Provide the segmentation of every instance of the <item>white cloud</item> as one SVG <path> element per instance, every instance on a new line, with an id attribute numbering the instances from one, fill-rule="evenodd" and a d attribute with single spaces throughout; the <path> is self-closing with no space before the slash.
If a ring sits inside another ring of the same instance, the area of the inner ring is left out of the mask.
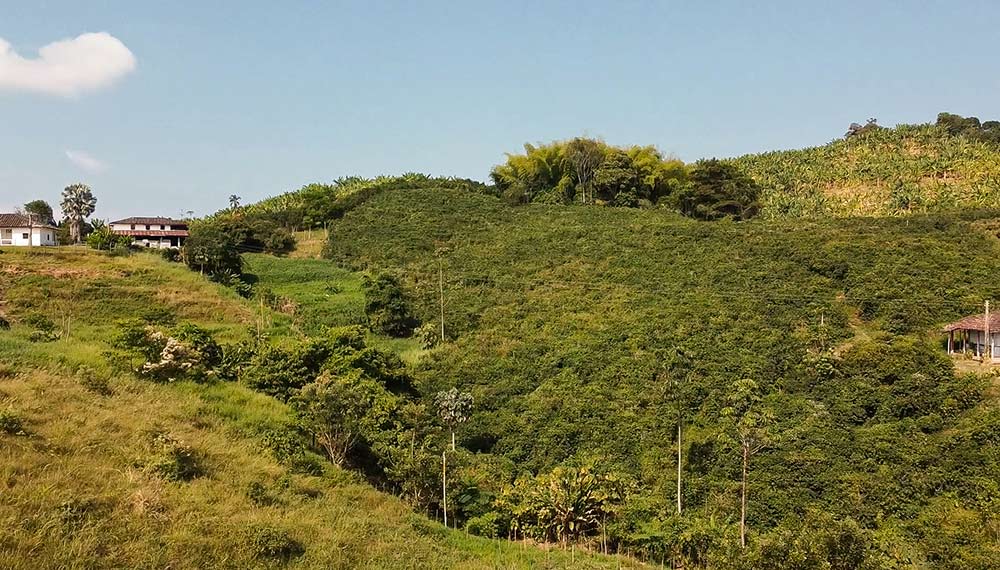
<path id="1" fill-rule="evenodd" d="M 0 90 L 27 91 L 69 97 L 75 96 L 85 91 L 94 90 L 107 86 L 136 68 L 136 59 L 132 52 L 118 39 L 105 32 L 83 34 L 75 38 L 53 42 L 39 49 L 37 58 L 29 59 L 17 54 L 8 42 L 0 38 Z"/>
<path id="2" fill-rule="evenodd" d="M 107 169 L 107 165 L 102 161 L 83 151 L 75 150 L 66 150 L 65 155 L 72 163 L 85 171 L 91 173 L 100 173 Z"/>

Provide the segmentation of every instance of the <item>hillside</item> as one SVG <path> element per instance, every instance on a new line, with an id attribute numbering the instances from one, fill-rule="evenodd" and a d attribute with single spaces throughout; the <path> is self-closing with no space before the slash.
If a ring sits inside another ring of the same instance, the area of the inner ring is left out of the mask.
<path id="1" fill-rule="evenodd" d="M 147 254 L 118 257 L 75 248 L 21 250 L 6 248 L 0 256 L 0 314 L 14 324 L 0 332 L 0 534 L 0 567 L 15 569 L 68 567 L 109 568 L 376 568 L 617 567 L 630 561 L 539 549 L 473 537 L 443 527 L 389 495 L 374 490 L 355 474 L 327 464 L 309 450 L 302 457 L 308 470 L 279 460 L 278 450 L 299 445 L 288 406 L 235 382 L 178 382 L 158 384 L 120 372 L 107 355 L 120 318 L 141 318 L 154 323 L 194 323 L 207 328 L 218 340 L 230 343 L 245 340 L 260 320 L 260 307 L 180 266 Z M 295 322 L 289 315 L 267 311 L 275 343 L 292 340 Z M 290 284 L 274 283 L 278 291 Z"/>
<path id="2" fill-rule="evenodd" d="M 762 186 L 762 215 L 767 217 L 880 216 L 970 208 L 1000 208 L 1000 145 L 953 135 L 942 127 L 926 124 L 871 130 L 854 137 L 837 139 L 826 145 L 797 150 L 777 151 L 743 156 L 732 160 Z"/>
<path id="3" fill-rule="evenodd" d="M 614 529 L 619 546 L 656 555 L 679 545 L 677 532 L 703 532 L 713 551 L 725 552 L 739 514 L 739 462 L 726 415 L 735 380 L 751 378 L 761 387 L 761 401 L 776 415 L 771 438 L 750 467 L 749 521 L 759 557 L 780 559 L 830 531 L 854 528 L 875 568 L 909 564 L 948 568 L 989 568 L 999 554 L 1000 411 L 995 384 L 981 376 L 956 374 L 937 331 L 940 324 L 980 309 L 982 300 L 1000 295 L 1000 241 L 984 229 L 994 219 L 988 214 L 775 221 L 699 223 L 659 210 L 531 205 L 512 207 L 490 196 L 457 190 L 401 189 L 377 194 L 330 223 L 326 256 L 352 270 L 391 271 L 400 275 L 420 321 L 437 323 L 439 268 L 444 276 L 446 324 L 451 340 L 420 360 L 417 374 L 425 393 L 454 386 L 471 391 L 477 404 L 471 421 L 459 429 L 460 444 L 506 463 L 503 473 L 544 472 L 556 466 L 591 461 L 639 485 L 625 520 Z M 684 426 L 683 520 L 672 516 L 678 417 Z M 498 493 L 508 474 L 478 486 Z"/>

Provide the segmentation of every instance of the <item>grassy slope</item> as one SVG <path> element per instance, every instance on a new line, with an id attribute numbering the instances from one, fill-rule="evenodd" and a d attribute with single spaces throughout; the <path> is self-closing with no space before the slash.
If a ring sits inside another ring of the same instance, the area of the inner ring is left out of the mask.
<path id="1" fill-rule="evenodd" d="M 50 344 L 30 343 L 23 325 L 0 333 L 0 409 L 24 419 L 24 435 L 0 434 L 0 557 L 5 568 L 71 567 L 238 568 L 279 565 L 251 557 L 246 533 L 257 524 L 285 530 L 305 547 L 305 553 L 286 564 L 295 568 L 540 567 L 599 567 L 617 565 L 618 561 L 529 549 L 510 544 L 467 537 L 413 513 L 398 500 L 377 492 L 331 466 L 324 477 L 292 475 L 268 456 L 248 434 L 261 426 L 288 421 L 288 410 L 279 403 L 234 384 L 198 385 L 157 385 L 113 375 L 100 356 L 116 318 L 141 314 L 168 314 L 209 327 L 224 339 L 239 340 L 256 313 L 249 304 L 180 267 L 143 254 L 121 259 L 78 249 L 63 248 L 31 251 L 6 249 L 0 257 L 0 311 L 15 320 L 37 311 L 60 323 L 64 338 Z M 163 430 L 195 449 L 206 474 L 186 483 L 162 481 L 138 466 L 150 429 Z M 91 365 L 102 376 L 110 376 L 113 395 L 103 396 L 85 390 L 72 376 L 79 364 Z M 245 494 L 252 482 L 262 483 L 275 504 L 255 507 Z"/>
<path id="2" fill-rule="evenodd" d="M 718 478 L 734 480 L 733 462 L 718 449 L 718 416 L 728 384 L 740 377 L 753 377 L 775 393 L 789 415 L 778 418 L 785 430 L 808 418 L 812 400 L 831 405 L 852 397 L 852 386 L 805 387 L 809 356 L 824 346 L 854 340 L 862 354 L 899 351 L 891 331 L 939 342 L 936 325 L 980 309 L 982 299 L 1000 296 L 1000 241 L 961 218 L 857 219 L 704 224 L 656 211 L 536 206 L 509 208 L 497 199 L 455 191 L 398 191 L 377 196 L 331 225 L 330 256 L 353 269 L 380 267 L 402 272 L 421 318 L 436 319 L 437 248 L 448 248 L 444 257 L 448 326 L 459 338 L 421 360 L 421 376 L 428 389 L 457 385 L 473 390 L 478 405 L 472 421 L 460 430 L 464 445 L 501 454 L 523 468 L 544 469 L 573 456 L 596 453 L 668 496 L 672 485 L 672 412 L 662 404 L 659 384 L 664 358 L 675 345 L 685 348 L 696 363 L 701 389 L 689 436 L 688 502 L 709 513 L 733 514 L 736 493 Z M 754 473 L 756 499 L 750 506 L 751 524 L 773 523 L 781 511 L 814 505 L 857 517 L 911 517 L 925 506 L 923 493 L 947 494 L 951 484 L 926 481 L 916 474 L 948 473 L 965 459 L 968 423 L 995 421 L 995 399 L 927 436 L 910 421 L 873 420 L 861 426 L 827 426 L 799 436 L 784 449 L 766 451 Z M 977 506 L 955 502 L 957 516 L 978 522 Z M 888 390 L 873 368 L 870 379 L 859 379 L 866 389 Z M 869 461 L 862 454 L 875 447 L 896 451 Z M 997 457 L 997 448 L 981 448 L 986 457 Z M 938 516 L 930 505 L 924 517 Z M 835 397 L 821 390 L 841 390 Z"/>
<path id="3" fill-rule="evenodd" d="M 1000 201 L 1000 148 L 949 135 L 933 125 L 902 125 L 893 129 L 880 129 L 849 140 L 839 139 L 823 146 L 797 150 L 777 151 L 739 157 L 733 160 L 764 186 L 764 216 L 773 217 L 880 215 L 896 215 L 904 213 L 949 210 L 972 207 L 999 207 Z"/>

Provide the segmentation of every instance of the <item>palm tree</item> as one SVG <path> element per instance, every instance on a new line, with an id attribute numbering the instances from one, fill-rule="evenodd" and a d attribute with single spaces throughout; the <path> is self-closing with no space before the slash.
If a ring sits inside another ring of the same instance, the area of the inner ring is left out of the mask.
<path id="1" fill-rule="evenodd" d="M 241 199 L 238 195 L 233 194 L 229 196 L 229 202 L 231 210 L 235 210 L 239 207 Z"/>
<path id="2" fill-rule="evenodd" d="M 95 210 L 97 201 L 88 185 L 78 183 L 66 187 L 62 193 L 62 198 L 60 205 L 64 218 L 69 222 L 71 239 L 78 244 L 82 242 L 81 227 L 84 219 L 92 214 Z"/>

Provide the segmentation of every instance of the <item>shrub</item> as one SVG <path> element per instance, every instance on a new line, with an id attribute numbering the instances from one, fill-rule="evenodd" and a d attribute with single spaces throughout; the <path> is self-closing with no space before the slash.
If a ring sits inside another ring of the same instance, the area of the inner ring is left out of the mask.
<path id="1" fill-rule="evenodd" d="M 87 236 L 86 241 L 90 248 L 105 251 L 114 251 L 122 248 L 127 249 L 132 242 L 132 237 L 117 234 L 106 224 L 96 228 Z"/>
<path id="2" fill-rule="evenodd" d="M 137 320 L 119 322 L 119 329 L 112 345 L 128 354 L 140 356 L 144 361 L 141 365 L 133 370 L 138 376 L 156 381 L 167 382 L 184 379 L 204 381 L 214 376 L 216 367 L 222 363 L 222 350 L 207 331 L 193 324 L 182 324 L 166 332 Z"/>
<path id="3" fill-rule="evenodd" d="M 112 391 L 108 383 L 107 378 L 100 376 L 90 367 L 82 364 L 76 371 L 75 376 L 78 383 L 86 389 L 92 392 L 102 395 L 111 395 Z"/>
<path id="4" fill-rule="evenodd" d="M 302 555 L 305 550 L 302 544 L 295 540 L 286 530 L 264 525 L 253 525 L 244 530 L 246 548 L 252 557 L 260 559 L 270 559 L 287 560 Z"/>
<path id="5" fill-rule="evenodd" d="M 371 329 L 376 332 L 396 337 L 407 336 L 417 324 L 411 313 L 398 277 L 388 273 L 380 273 L 374 276 L 366 275 L 363 280 L 363 285 L 365 296 L 365 312 Z"/>
<path id="6" fill-rule="evenodd" d="M 41 314 L 35 313 L 26 316 L 23 320 L 23 324 L 32 328 L 38 331 L 47 332 L 53 332 L 56 330 L 56 326 L 53 321 Z"/>
<path id="7" fill-rule="evenodd" d="M 23 435 L 24 433 L 22 419 L 16 413 L 11 410 L 7 410 L 3 411 L 0 411 L 0 433 L 4 433 L 12 435 Z"/>
<path id="8" fill-rule="evenodd" d="M 246 488 L 245 495 L 250 502 L 256 506 L 266 506 L 274 503 L 274 499 L 269 493 L 265 484 L 259 481 L 252 481 Z"/>
<path id="9" fill-rule="evenodd" d="M 147 470 L 169 481 L 187 481 L 204 474 L 198 455 L 191 447 L 163 432 L 152 432 L 150 436 L 149 446 L 151 454 L 145 462 L 145 466 Z"/>
<path id="10" fill-rule="evenodd" d="M 491 512 L 475 517 L 469 519 L 466 524 L 466 529 L 469 533 L 488 538 L 496 539 L 506 537 L 509 524 L 509 520 L 501 514 L 492 510 Z"/>
<path id="11" fill-rule="evenodd" d="M 179 248 L 165 248 L 160 250 L 160 254 L 165 261 L 172 262 L 181 262 L 181 253 Z"/>
<path id="12" fill-rule="evenodd" d="M 0 317 L 0 330 L 9 330 L 10 328 L 10 323 L 5 317 L 1 316 Z"/>

